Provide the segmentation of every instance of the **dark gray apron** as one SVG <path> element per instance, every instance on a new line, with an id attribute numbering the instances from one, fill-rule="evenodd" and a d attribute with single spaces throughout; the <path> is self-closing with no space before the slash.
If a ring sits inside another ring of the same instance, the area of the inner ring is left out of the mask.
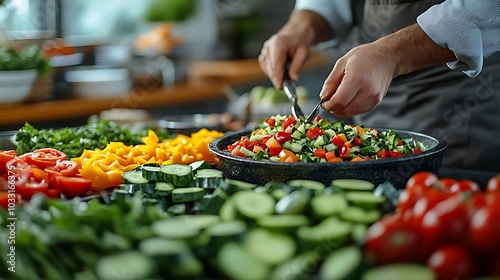
<path id="1" fill-rule="evenodd" d="M 392 83 L 386 96 L 378 107 L 368 113 L 354 117 L 354 122 L 371 126 L 405 129 L 429 134 L 447 140 L 449 147 L 442 166 L 475 170 L 500 171 L 500 53 L 496 53 L 485 60 L 481 74 L 473 80 L 458 70 L 451 70 L 446 66 L 432 67 L 395 78 Z M 358 43 L 370 42 L 416 22 L 416 17 L 433 5 L 443 1 L 422 1 L 387 0 L 383 1 L 365 0 L 362 17 L 359 23 Z"/>

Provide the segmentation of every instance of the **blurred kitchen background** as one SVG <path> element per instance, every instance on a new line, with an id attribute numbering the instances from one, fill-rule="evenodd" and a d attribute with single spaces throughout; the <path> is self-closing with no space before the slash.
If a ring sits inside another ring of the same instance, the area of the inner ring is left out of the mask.
<path id="1" fill-rule="evenodd" d="M 50 60 L 52 71 L 49 75 L 37 78 L 28 96 L 18 102 L 3 103 L 0 98 L 0 130 L 18 129 L 26 121 L 41 127 L 77 126 L 83 124 L 91 117 L 105 116 L 111 118 L 127 118 L 121 109 L 133 109 L 134 113 L 127 114 L 132 120 L 155 120 L 170 116 L 192 114 L 230 113 L 233 119 L 247 122 L 258 117 L 250 114 L 261 107 L 258 103 L 249 109 L 250 93 L 255 88 L 254 97 L 264 92 L 269 94 L 271 84 L 259 70 L 256 61 L 264 41 L 274 34 L 286 21 L 294 5 L 294 1 L 236 0 L 0 0 L 0 45 L 21 49 L 29 45 L 37 45 Z M 321 56 L 314 58 L 297 83 L 300 87 L 302 101 L 305 111 L 315 102 L 323 81 L 334 62 L 338 52 L 334 50 L 320 51 Z M 272 109 L 259 113 L 270 115 L 280 111 L 288 112 L 288 105 L 278 104 Z M 39 117 L 29 115 L 38 109 Z M 171 95 L 185 95 L 185 99 Z M 207 93 L 202 92 L 206 82 Z M 70 107 L 62 110 L 60 106 Z"/>

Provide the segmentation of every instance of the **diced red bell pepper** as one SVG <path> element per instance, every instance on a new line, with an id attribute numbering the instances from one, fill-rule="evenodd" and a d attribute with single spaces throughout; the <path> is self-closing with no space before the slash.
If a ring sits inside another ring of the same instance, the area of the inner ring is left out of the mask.
<path id="1" fill-rule="evenodd" d="M 318 127 L 316 126 L 312 128 L 307 129 L 306 136 L 311 139 L 314 140 L 321 135 L 322 135 L 323 131 Z"/>
<path id="2" fill-rule="evenodd" d="M 323 147 L 323 149 L 317 149 L 314 151 L 314 155 L 319 158 L 326 158 L 326 151 Z"/>
<path id="3" fill-rule="evenodd" d="M 318 115 L 317 115 L 315 119 L 316 122 L 319 122 L 322 118 Z"/>
<path id="4" fill-rule="evenodd" d="M 344 159 L 349 157 L 350 149 L 350 147 L 343 145 L 340 149 L 339 157 Z"/>
<path id="5" fill-rule="evenodd" d="M 278 154 L 282 151 L 282 147 L 280 146 L 276 146 L 272 147 L 269 147 L 269 152 L 270 156 L 275 156 L 280 155 Z"/>
<path id="6" fill-rule="evenodd" d="M 416 154 L 423 152 L 420 150 L 422 149 L 416 148 L 414 150 L 413 148 L 413 153 Z"/>
<path id="7" fill-rule="evenodd" d="M 265 121 L 270 127 L 274 127 L 276 123 L 276 120 L 273 118 L 270 117 L 265 120 Z"/>
<path id="8" fill-rule="evenodd" d="M 336 135 L 332 138 L 331 143 L 332 143 L 336 145 L 336 146 L 340 148 L 344 146 L 344 142 L 340 139 L 341 138 L 337 136 L 339 135 Z"/>
<path id="9" fill-rule="evenodd" d="M 354 143 L 356 146 L 360 146 L 362 145 L 362 141 L 361 138 L 357 137 L 354 138 Z"/>
<path id="10" fill-rule="evenodd" d="M 286 132 L 280 131 L 276 133 L 275 137 L 278 142 L 282 144 L 283 143 L 287 141 L 291 140 L 291 134 Z"/>
<path id="11" fill-rule="evenodd" d="M 389 150 L 388 152 L 390 157 L 392 158 L 393 157 L 401 157 L 403 154 L 401 152 L 397 152 Z"/>
<path id="12" fill-rule="evenodd" d="M 380 149 L 377 153 L 377 156 L 380 158 L 387 158 L 389 156 L 387 150 L 384 148 Z"/>
<path id="13" fill-rule="evenodd" d="M 273 137 L 273 135 L 267 134 L 265 135 L 263 135 L 261 139 L 263 143 L 266 143 L 269 139 Z"/>
<path id="14" fill-rule="evenodd" d="M 398 146 L 404 145 L 403 144 L 403 143 L 401 139 L 397 139 Z"/>
<path id="15" fill-rule="evenodd" d="M 289 116 L 283 123 L 282 125 L 285 130 L 288 126 L 292 125 L 295 125 L 297 121 L 293 116 Z"/>
<path id="16" fill-rule="evenodd" d="M 326 152 L 325 155 L 326 160 L 330 162 L 332 159 L 336 158 L 335 152 L 333 151 L 328 151 L 330 152 Z"/>
<path id="17" fill-rule="evenodd" d="M 364 159 L 366 161 L 371 160 L 370 156 L 365 156 Z"/>

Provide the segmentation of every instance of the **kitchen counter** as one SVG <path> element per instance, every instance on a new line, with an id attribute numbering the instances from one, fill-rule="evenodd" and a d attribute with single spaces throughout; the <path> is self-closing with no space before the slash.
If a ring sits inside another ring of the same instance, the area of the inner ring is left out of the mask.
<path id="1" fill-rule="evenodd" d="M 187 74 L 187 82 L 179 83 L 167 88 L 159 88 L 145 91 L 139 87 L 134 88 L 130 93 L 118 98 L 82 99 L 74 98 L 70 99 L 0 106 L 0 131 L 2 126 L 21 126 L 26 122 L 39 122 L 61 120 L 80 117 L 84 118 L 108 109 L 117 108 L 131 108 L 136 109 L 141 108 L 145 109 L 162 106 L 181 106 L 196 101 L 207 100 L 224 96 L 224 86 L 229 85 L 233 86 L 264 81 L 268 80 L 260 69 L 257 59 L 246 59 L 244 60 L 218 61 L 199 61 L 191 64 Z M 309 68 L 316 68 L 326 64 L 325 54 L 317 53 L 311 56 L 305 67 Z"/>

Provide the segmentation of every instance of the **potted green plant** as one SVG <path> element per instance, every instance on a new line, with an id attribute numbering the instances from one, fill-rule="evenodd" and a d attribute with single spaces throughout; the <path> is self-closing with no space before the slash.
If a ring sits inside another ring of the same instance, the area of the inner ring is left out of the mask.
<path id="1" fill-rule="evenodd" d="M 43 56 L 40 50 L 37 46 L 30 46 L 21 50 L 17 50 L 10 47 L 0 46 L 0 104 L 10 104 L 24 101 L 29 95 L 34 81 L 39 77 L 47 74 L 52 70 L 48 60 Z"/>

